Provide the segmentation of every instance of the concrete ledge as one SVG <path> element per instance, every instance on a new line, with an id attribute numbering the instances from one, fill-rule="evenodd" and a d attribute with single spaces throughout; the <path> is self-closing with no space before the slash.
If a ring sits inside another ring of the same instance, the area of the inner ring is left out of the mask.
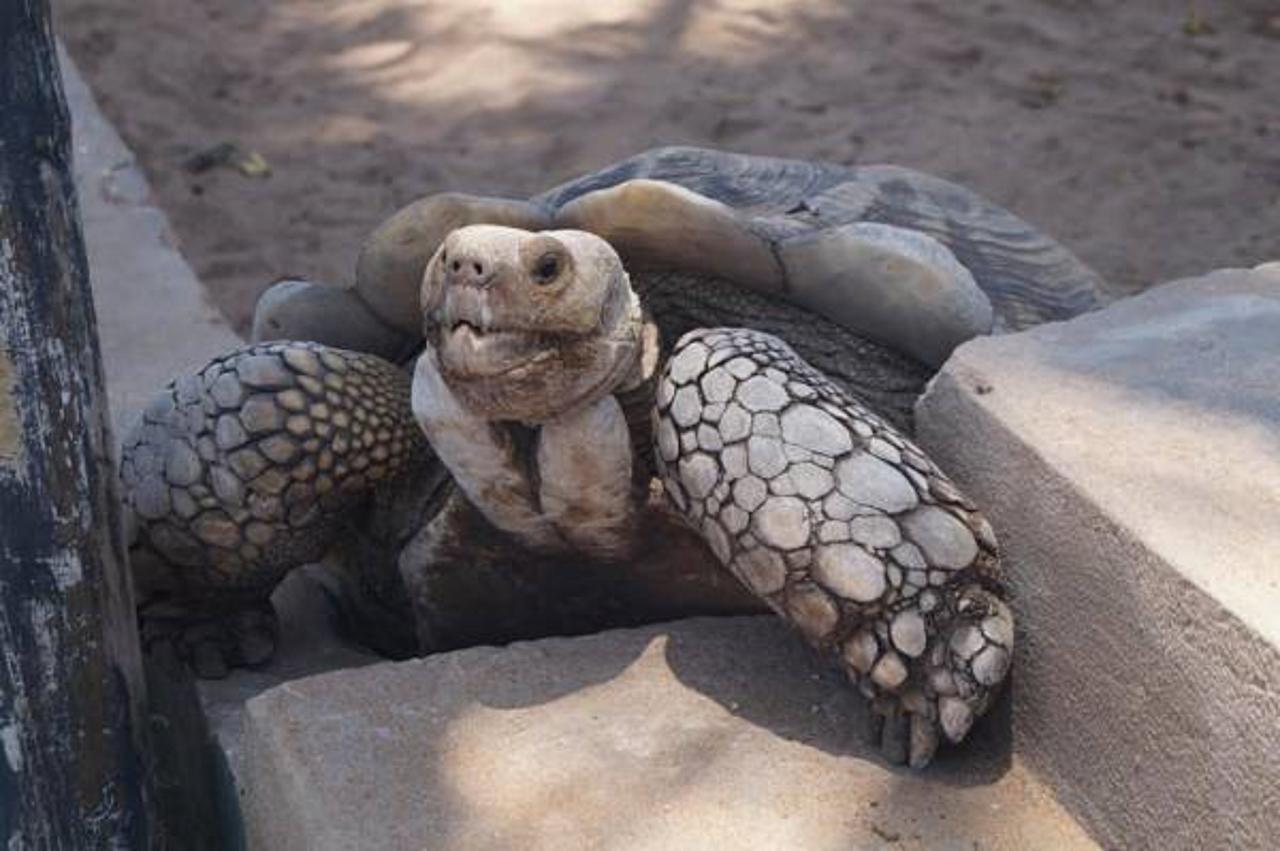
<path id="1" fill-rule="evenodd" d="M 295 680 L 251 700 L 247 706 L 245 811 L 250 847 L 277 851 L 349 849 L 648 849 L 1041 848 L 1067 849 L 1096 847 L 1016 763 L 1010 768 L 993 753 L 968 748 L 922 773 L 887 769 L 860 744 L 861 701 L 840 678 L 824 672 L 792 633 L 773 617 L 685 620 L 661 626 L 463 651 Z"/>
<path id="2" fill-rule="evenodd" d="M 176 376 L 238 345 L 241 341 L 206 299 L 196 276 L 177 250 L 175 237 L 164 213 L 154 205 L 148 183 L 133 155 L 100 110 L 66 51 L 59 50 L 65 92 L 72 118 L 75 174 L 113 424 L 118 439 L 154 394 Z"/>
<path id="3" fill-rule="evenodd" d="M 1280 832 L 1280 502 L 1280 264 L 1168 284 L 1089 316 L 1011 336 L 974 340 L 955 353 L 917 408 L 921 441 L 988 513 L 1000 536 L 1018 597 L 1020 656 L 1016 663 L 1015 748 L 1106 845 L 1130 848 L 1205 847 L 1270 847 Z"/>

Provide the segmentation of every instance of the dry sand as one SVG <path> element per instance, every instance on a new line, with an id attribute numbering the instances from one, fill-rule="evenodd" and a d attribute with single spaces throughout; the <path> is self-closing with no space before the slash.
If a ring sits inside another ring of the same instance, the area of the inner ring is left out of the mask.
<path id="1" fill-rule="evenodd" d="M 1280 259 L 1280 3 L 1243 0 L 1188 4 L 1169 0 L 1025 0 L 1018 2 L 747 0 L 619 0 L 575 3 L 562 0 L 54 0 L 59 29 L 111 117 L 141 158 L 192 262 L 218 307 L 243 331 L 260 289 L 286 273 L 333 281 L 349 279 L 360 240 L 381 218 L 419 196 L 447 189 L 522 196 L 655 144 L 682 143 L 847 163 L 891 162 L 926 170 L 972 186 L 1057 236 L 1123 291 L 1214 268 Z M 262 154 L 272 173 L 258 180 L 224 167 L 193 175 L 183 167 L 192 155 L 222 141 Z"/>

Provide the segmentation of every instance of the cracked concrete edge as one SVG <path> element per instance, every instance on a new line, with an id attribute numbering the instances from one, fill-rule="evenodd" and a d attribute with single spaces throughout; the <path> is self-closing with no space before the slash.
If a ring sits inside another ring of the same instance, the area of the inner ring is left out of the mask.
<path id="1" fill-rule="evenodd" d="M 213 356 L 240 345 L 240 340 L 215 308 L 206 299 L 198 279 L 181 254 L 167 217 L 155 204 L 139 163 L 98 107 L 92 93 L 64 48 L 58 45 L 65 93 L 72 119 L 74 167 L 114 432 L 119 439 L 152 395 L 167 384 L 174 375 L 202 365 Z"/>
<path id="2" fill-rule="evenodd" d="M 1015 751 L 1105 846 L 1133 848 L 1200 847 L 1268 847 L 1280 833 L 1280 738 L 1280 651 L 1112 513 L 1106 504 L 1052 459 L 1061 447 L 1044 447 L 1012 425 L 990 401 L 995 357 L 973 357 L 962 348 L 932 383 L 917 409 L 918 437 L 937 462 L 981 504 L 998 531 L 1014 589 L 1019 628 L 1014 715 Z M 1003 362 L 1016 358 L 1017 341 L 999 344 Z M 1050 404 L 1036 411 L 1042 418 L 1055 416 Z M 1048 333 L 1071 333 L 1068 322 Z M 1253 271 L 1280 271 L 1276 263 Z"/>

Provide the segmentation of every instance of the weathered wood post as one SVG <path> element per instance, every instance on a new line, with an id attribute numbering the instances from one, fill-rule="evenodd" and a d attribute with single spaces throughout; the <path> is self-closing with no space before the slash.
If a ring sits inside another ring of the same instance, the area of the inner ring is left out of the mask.
<path id="1" fill-rule="evenodd" d="M 109 442 L 103 375 L 70 161 L 69 118 L 62 92 L 48 7 L 44 0 L 0 0 L 0 849 L 147 849 L 153 827 L 144 778 L 142 676 Z"/>

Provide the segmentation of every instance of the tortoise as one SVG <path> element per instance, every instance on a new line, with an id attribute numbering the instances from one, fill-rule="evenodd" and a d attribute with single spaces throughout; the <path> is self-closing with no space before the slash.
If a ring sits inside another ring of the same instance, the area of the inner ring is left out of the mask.
<path id="1" fill-rule="evenodd" d="M 651 150 L 523 201 L 445 194 L 414 202 L 378 227 L 360 251 L 353 288 L 293 280 L 274 284 L 256 306 L 252 343 L 167 386 L 126 439 L 121 462 L 133 573 L 145 637 L 177 639 L 202 675 L 266 660 L 275 645 L 269 593 L 293 567 L 327 559 L 374 607 L 372 644 L 420 653 L 451 645 L 439 627 L 461 608 L 504 619 L 489 566 L 502 562 L 513 587 L 547 583 L 560 596 L 567 576 L 624 576 L 682 528 L 697 542 L 695 562 L 727 567 L 738 596 L 769 607 L 835 659 L 871 703 L 883 752 L 893 761 L 927 765 L 942 741 L 959 742 L 990 705 L 1010 669 L 1014 625 L 994 531 L 976 507 L 912 439 L 912 404 L 949 353 L 966 339 L 1072 317 L 1104 303 L 1100 279 L 1061 245 L 969 190 L 932 176 L 893 166 L 849 167 L 670 146 Z"/>

